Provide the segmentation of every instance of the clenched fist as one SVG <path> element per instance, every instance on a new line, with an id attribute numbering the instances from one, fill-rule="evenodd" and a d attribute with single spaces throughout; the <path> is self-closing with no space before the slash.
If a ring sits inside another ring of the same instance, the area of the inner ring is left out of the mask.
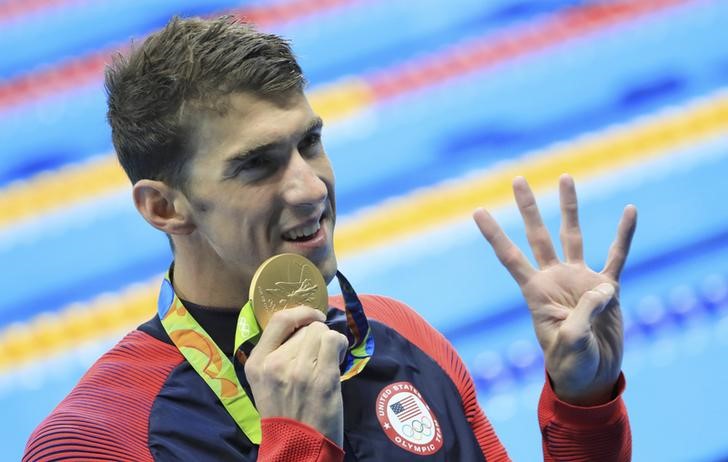
<path id="1" fill-rule="evenodd" d="M 339 364 L 343 361 L 348 342 L 345 336 L 328 328 L 324 323 L 326 315 L 312 308 L 302 306 L 274 313 L 258 343 L 245 364 L 245 372 L 258 410 L 262 418 L 273 417 L 287 417 L 306 424 L 316 429 L 339 446 L 343 446 L 343 405 L 341 393 Z"/>

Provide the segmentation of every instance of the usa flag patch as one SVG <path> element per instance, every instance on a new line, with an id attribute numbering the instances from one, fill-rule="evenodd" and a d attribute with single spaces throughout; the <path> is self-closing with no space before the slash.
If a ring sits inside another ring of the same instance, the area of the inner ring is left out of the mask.
<path id="1" fill-rule="evenodd" d="M 392 442 L 403 449 L 415 454 L 428 455 L 436 453 L 443 446 L 442 432 L 438 421 L 420 393 L 411 383 L 402 381 L 390 384 L 380 392 L 376 401 L 376 414 L 382 429 Z"/>

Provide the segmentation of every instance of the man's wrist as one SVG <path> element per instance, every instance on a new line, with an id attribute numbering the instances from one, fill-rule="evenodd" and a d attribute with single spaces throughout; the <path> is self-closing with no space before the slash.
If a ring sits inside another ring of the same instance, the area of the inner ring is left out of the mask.
<path id="1" fill-rule="evenodd" d="M 616 390 L 619 383 L 619 377 L 609 384 L 600 386 L 595 386 L 588 389 L 576 390 L 572 390 L 567 387 L 562 386 L 554 381 L 547 372 L 547 377 L 550 382 L 552 390 L 558 399 L 574 406 L 589 407 L 605 404 L 613 400 L 617 394 Z"/>
<path id="2" fill-rule="evenodd" d="M 621 396 L 626 387 L 625 375 L 621 374 L 616 383 L 614 399 L 601 405 L 587 406 L 574 405 L 560 399 L 555 393 L 552 387 L 552 382 L 546 377 L 539 404 L 539 419 L 554 419 L 568 426 L 577 426 L 581 428 L 594 427 L 601 427 L 615 422 L 615 419 L 622 418 L 626 411 Z"/>
<path id="3" fill-rule="evenodd" d="M 572 393 L 561 391 L 557 386 L 553 385 L 554 392 L 557 398 L 562 401 L 575 406 L 588 407 L 596 406 L 608 403 L 614 399 L 614 387 L 616 383 L 607 389 L 590 391 L 583 393 Z"/>

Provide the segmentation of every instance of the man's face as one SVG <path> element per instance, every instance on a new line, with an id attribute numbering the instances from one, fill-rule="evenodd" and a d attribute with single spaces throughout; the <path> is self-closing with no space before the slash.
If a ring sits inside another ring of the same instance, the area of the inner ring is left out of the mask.
<path id="1" fill-rule="evenodd" d="M 333 235 L 335 220 L 334 177 L 331 165 L 321 142 L 321 120 L 313 111 L 304 95 L 294 92 L 279 101 L 264 98 L 248 93 L 237 93 L 230 96 L 228 110 L 222 115 L 207 110 L 195 119 L 194 155 L 189 164 L 187 196 L 191 204 L 195 228 L 194 244 L 199 258 L 207 259 L 206 267 L 225 272 L 248 283 L 259 265 L 270 256 L 287 252 L 303 255 L 316 264 L 328 282 L 333 278 L 337 266 L 333 246 Z"/>

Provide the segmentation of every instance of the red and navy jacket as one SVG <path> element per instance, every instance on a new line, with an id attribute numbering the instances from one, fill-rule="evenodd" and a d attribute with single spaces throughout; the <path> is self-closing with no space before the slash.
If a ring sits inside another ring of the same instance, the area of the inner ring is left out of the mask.
<path id="1" fill-rule="evenodd" d="M 28 440 L 23 461 L 70 460 L 179 461 L 383 461 L 505 461 L 510 460 L 477 401 L 473 382 L 460 358 L 448 341 L 410 308 L 394 300 L 377 296 L 360 296 L 376 340 L 376 351 L 362 373 L 342 383 L 344 410 L 344 445 L 342 449 L 312 428 L 288 418 L 263 418 L 261 446 L 251 444 L 213 393 L 171 342 L 157 317 L 138 327 L 98 360 L 57 408 L 41 423 Z M 623 461 L 631 459 L 631 437 L 627 414 L 621 397 L 625 379 L 620 376 L 615 399 L 606 404 L 588 408 L 572 406 L 557 399 L 546 379 L 538 410 L 545 461 Z M 199 323 L 233 360 L 232 348 L 237 314 L 189 308 Z M 345 326 L 342 298 L 331 298 L 327 324 L 343 333 Z M 241 363 L 233 361 L 242 384 L 250 392 Z"/>

